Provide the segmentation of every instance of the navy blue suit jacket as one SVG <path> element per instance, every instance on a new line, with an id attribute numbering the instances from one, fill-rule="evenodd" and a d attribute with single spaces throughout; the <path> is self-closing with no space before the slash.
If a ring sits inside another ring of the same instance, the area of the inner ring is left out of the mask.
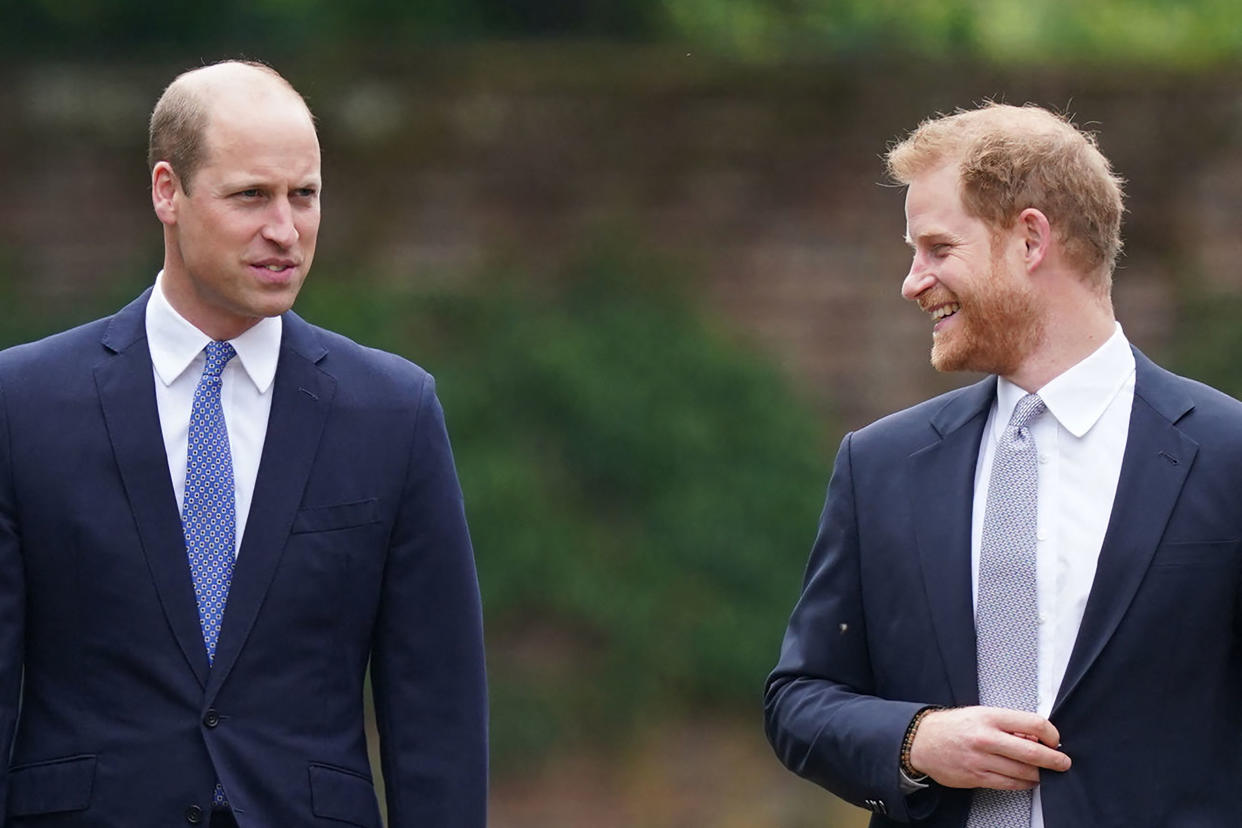
<path id="1" fill-rule="evenodd" d="M 486 802 L 486 708 L 479 594 L 461 496 L 432 377 L 411 363 L 285 316 L 270 419 L 250 513 L 229 594 L 214 667 L 208 664 L 158 418 L 143 316 L 148 292 L 113 317 L 0 353 L 0 746 L 12 745 L 11 764 L 0 763 L 0 810 L 6 826 L 129 828 L 176 825 L 208 808 L 215 779 L 223 782 L 242 828 L 381 826 L 364 737 L 364 675 L 370 662 L 391 828 L 422 826 L 483 828 Z"/>
<path id="2" fill-rule="evenodd" d="M 1239 635 L 1242 580 L 1242 403 L 1203 385 L 1166 372 L 1137 352 L 1135 399 L 1116 498 L 1081 627 L 1050 716 L 1074 765 L 1068 772 L 1041 775 L 1043 808 L 1048 828 L 1204 828 L 1238 824 L 1242 810 L 1242 639 Z M 981 436 L 995 393 L 994 377 L 902 411 L 844 438 L 800 599 L 792 615 L 778 665 L 768 680 L 765 711 L 768 736 L 781 760 L 794 771 L 874 813 L 872 826 L 915 825 L 957 828 L 965 825 L 970 792 L 933 786 L 908 798 L 899 791 L 899 746 L 912 715 L 924 705 L 965 706 L 978 703 L 971 583 L 970 535 L 974 477 Z"/>

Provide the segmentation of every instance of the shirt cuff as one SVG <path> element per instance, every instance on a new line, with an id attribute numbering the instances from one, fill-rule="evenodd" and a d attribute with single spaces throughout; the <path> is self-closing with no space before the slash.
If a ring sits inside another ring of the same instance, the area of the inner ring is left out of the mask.
<path id="1" fill-rule="evenodd" d="M 900 774 L 899 787 L 900 792 L 904 795 L 909 795 L 929 787 L 930 783 L 927 781 L 929 777 L 925 775 L 915 778 L 908 775 L 904 769 L 899 769 Z"/>

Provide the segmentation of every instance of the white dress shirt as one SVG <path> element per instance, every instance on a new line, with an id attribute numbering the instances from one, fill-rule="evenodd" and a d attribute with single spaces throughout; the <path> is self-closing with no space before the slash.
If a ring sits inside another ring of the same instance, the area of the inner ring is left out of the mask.
<path id="1" fill-rule="evenodd" d="M 240 548 L 253 496 L 271 408 L 273 383 L 280 349 L 282 322 L 279 317 L 265 318 L 230 342 L 237 355 L 226 364 L 222 374 L 221 399 L 233 463 L 236 513 L 235 551 Z M 189 423 L 194 396 L 205 361 L 204 349 L 211 338 L 192 325 L 170 305 L 161 288 L 162 272 L 157 278 L 146 309 L 145 324 L 155 379 L 156 401 L 170 474 L 179 512 L 183 507 L 187 460 Z"/>
<path id="2" fill-rule="evenodd" d="M 1119 324 L 1110 338 L 1094 352 L 1037 391 L 1048 408 L 1031 426 L 1038 454 L 1037 575 L 1038 635 L 1038 688 L 1036 712 L 1045 717 L 1050 713 L 1079 630 L 1115 499 L 1134 396 L 1135 358 Z M 985 427 L 975 475 L 971 545 L 974 594 L 977 600 L 979 556 L 993 457 L 1016 404 L 1028 392 L 1002 378 L 998 381 L 997 396 Z M 1031 828 L 1044 828 L 1039 789 L 1035 790 Z"/>

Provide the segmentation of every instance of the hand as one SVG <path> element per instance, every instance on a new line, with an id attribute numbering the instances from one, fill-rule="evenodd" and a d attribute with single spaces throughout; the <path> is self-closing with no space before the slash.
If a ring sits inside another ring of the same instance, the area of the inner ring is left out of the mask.
<path id="1" fill-rule="evenodd" d="M 1059 750 L 1060 738 L 1058 731 L 1048 720 L 1033 713 L 999 708 L 976 706 L 932 711 L 924 716 L 915 733 L 910 752 L 910 766 L 943 786 L 958 788 L 990 788 L 1004 790 L 1022 790 L 1034 788 L 1038 784 L 1040 768 L 1061 772 L 1069 769 L 1071 762 L 1068 756 Z"/>

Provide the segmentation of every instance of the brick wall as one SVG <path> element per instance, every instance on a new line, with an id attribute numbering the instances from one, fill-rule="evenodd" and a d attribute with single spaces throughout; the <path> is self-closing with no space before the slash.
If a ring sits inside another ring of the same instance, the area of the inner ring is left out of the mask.
<path id="1" fill-rule="evenodd" d="M 1117 275 L 1116 305 L 1131 339 L 1159 358 L 1178 331 L 1177 289 L 1188 285 L 1238 291 L 1242 239 L 1242 100 L 1236 74 L 1186 75 L 836 63 L 745 66 L 670 50 L 570 45 L 433 50 L 416 56 L 362 56 L 348 62 L 278 64 L 307 96 L 319 116 L 325 155 L 325 214 L 317 269 L 406 280 L 459 279 L 489 262 L 503 261 L 543 274 L 595 237 L 621 236 L 665 254 L 693 274 L 705 303 L 729 319 L 738 335 L 768 350 L 814 401 L 829 405 L 850 428 L 966 379 L 936 375 L 925 362 L 930 338 L 925 318 L 897 294 L 907 263 L 900 190 L 881 185 L 884 146 L 928 114 L 992 97 L 1064 108 L 1099 130 L 1102 147 L 1128 181 L 1127 254 Z M 160 255 L 159 226 L 151 216 L 145 168 L 145 122 L 150 106 L 178 66 L 27 64 L 2 69 L 0 142 L 0 260 L 19 272 L 23 291 L 38 299 L 65 301 L 87 285 L 156 271 Z"/>

